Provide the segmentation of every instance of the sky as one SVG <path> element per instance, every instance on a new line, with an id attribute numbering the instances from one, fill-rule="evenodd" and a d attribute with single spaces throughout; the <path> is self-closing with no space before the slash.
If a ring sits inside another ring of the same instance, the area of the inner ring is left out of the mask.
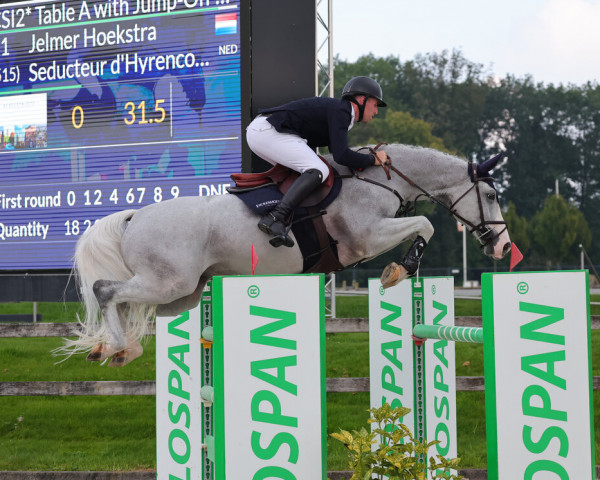
<path id="1" fill-rule="evenodd" d="M 500 78 L 509 73 L 519 78 L 530 74 L 535 82 L 581 85 L 591 81 L 600 81 L 600 0 L 419 0 L 332 0 L 333 53 L 343 60 L 353 62 L 363 55 L 372 53 L 377 57 L 396 56 L 403 62 L 412 59 L 418 54 L 457 50 L 462 51 L 464 57 L 472 62 L 483 64 L 487 71 Z"/>

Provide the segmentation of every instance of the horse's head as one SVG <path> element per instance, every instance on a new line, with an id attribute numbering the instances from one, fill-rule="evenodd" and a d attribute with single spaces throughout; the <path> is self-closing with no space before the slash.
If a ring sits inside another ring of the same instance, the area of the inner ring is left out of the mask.
<path id="1" fill-rule="evenodd" d="M 471 184 L 454 202 L 450 208 L 451 212 L 481 243 L 484 253 L 497 259 L 503 258 L 511 249 L 511 243 L 507 229 L 506 223 L 503 219 L 497 197 L 497 192 L 489 173 L 496 165 L 502 155 L 498 155 L 480 164 L 468 163 L 468 172 Z"/>

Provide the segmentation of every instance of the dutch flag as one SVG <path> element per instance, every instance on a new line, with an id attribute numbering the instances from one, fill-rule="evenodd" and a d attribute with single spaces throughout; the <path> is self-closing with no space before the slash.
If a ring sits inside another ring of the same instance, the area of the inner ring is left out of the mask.
<path id="1" fill-rule="evenodd" d="M 227 14 L 219 14 L 215 16 L 215 35 L 222 35 L 237 34 L 237 13 L 229 13 Z"/>

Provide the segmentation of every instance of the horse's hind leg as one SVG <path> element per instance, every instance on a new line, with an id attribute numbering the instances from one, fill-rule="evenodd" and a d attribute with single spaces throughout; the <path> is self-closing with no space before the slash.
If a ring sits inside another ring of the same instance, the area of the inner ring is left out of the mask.
<path id="1" fill-rule="evenodd" d="M 178 299 L 165 305 L 158 305 L 156 312 L 157 316 L 168 316 L 177 315 L 193 308 L 199 303 L 204 287 L 207 281 L 206 279 L 201 279 L 197 287 L 193 293 L 187 296 Z M 112 352 L 109 356 L 113 356 L 108 366 L 123 366 L 142 355 L 143 348 L 140 342 L 136 339 L 126 335 L 126 345 L 123 350 L 117 351 L 105 345 L 105 349 Z M 121 324 L 123 324 L 123 316 L 120 311 Z"/>
<path id="2" fill-rule="evenodd" d="M 189 279 L 177 278 L 159 279 L 155 277 L 142 278 L 138 275 L 125 282 L 101 280 L 95 282 L 93 288 L 104 318 L 106 325 L 109 341 L 106 347 L 108 352 L 116 351 L 110 366 L 123 366 L 141 354 L 142 349 L 137 338 L 133 338 L 124 328 L 139 327 L 141 322 L 143 327 L 148 320 L 147 315 L 141 313 L 139 306 L 150 306 L 172 302 L 182 295 L 186 296 L 193 293 L 198 284 L 198 279 Z M 119 305 L 127 305 L 129 310 L 126 320 L 119 317 Z"/>
<path id="3" fill-rule="evenodd" d="M 119 350 L 111 344 L 104 342 L 96 344 L 91 350 L 87 357 L 87 361 L 94 361 L 101 362 L 119 352 Z M 126 310 L 125 305 L 121 304 L 117 306 L 117 311 L 122 331 L 125 331 L 126 327 Z M 126 339 L 126 348 L 129 348 L 132 343 L 131 339 Z M 139 345 L 140 349 L 141 345 Z"/>
<path id="4" fill-rule="evenodd" d="M 175 316 L 193 308 L 199 303 L 205 286 L 207 282 L 207 278 L 201 278 L 196 288 L 192 294 L 178 299 L 168 304 L 158 305 L 156 312 L 157 316 Z"/>
<path id="5" fill-rule="evenodd" d="M 107 343 L 101 343 L 96 345 L 92 350 L 88 356 L 88 360 L 93 361 L 103 361 L 108 358 L 112 357 L 108 365 L 112 367 L 117 366 L 123 366 L 129 363 L 143 354 L 143 348 L 139 340 L 132 334 L 125 333 L 125 346 L 122 350 Z M 126 333 L 128 308 L 125 304 L 117 304 L 117 311 L 120 324 L 124 332 Z M 93 354 L 97 352 L 100 354 L 95 359 Z"/>
<path id="6" fill-rule="evenodd" d="M 93 286 L 95 295 L 98 301 L 110 340 L 108 343 L 99 343 L 94 346 L 87 357 L 87 361 L 103 361 L 124 349 L 126 345 L 122 321 L 117 304 L 110 301 L 113 295 L 113 289 L 123 282 L 99 280 Z"/>

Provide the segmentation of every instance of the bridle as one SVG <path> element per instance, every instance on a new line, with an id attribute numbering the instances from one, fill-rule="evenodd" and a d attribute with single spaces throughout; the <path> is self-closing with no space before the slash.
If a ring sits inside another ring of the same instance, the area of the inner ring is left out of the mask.
<path id="1" fill-rule="evenodd" d="M 482 248 L 494 242 L 507 228 L 506 221 L 485 220 L 479 185 L 479 182 L 484 181 L 488 182 L 492 180 L 491 177 L 478 177 L 476 168 L 469 169 L 471 173 L 471 178 L 473 185 L 466 190 L 455 202 L 448 206 L 428 192 L 399 170 L 392 164 L 392 160 L 386 152 L 387 162 L 381 165 L 385 173 L 388 180 L 391 180 L 391 171 L 398 175 L 410 185 L 420 191 L 422 196 L 426 196 L 429 200 L 445 209 L 458 220 L 469 229 L 469 233 L 475 233 L 482 246 Z M 467 195 L 472 189 L 476 190 L 478 203 L 480 222 L 476 224 L 468 220 L 458 213 L 456 207 Z M 400 202 L 399 214 L 406 214 L 410 208 L 406 208 L 404 200 L 400 194 L 392 188 L 382 183 L 365 177 L 353 171 L 353 176 L 360 180 L 375 184 L 393 193 L 399 198 Z M 380 143 L 375 147 L 364 147 L 358 150 L 367 149 L 375 156 L 377 151 L 384 143 Z M 504 225 L 504 228 L 497 234 L 491 226 L 494 225 Z"/>

